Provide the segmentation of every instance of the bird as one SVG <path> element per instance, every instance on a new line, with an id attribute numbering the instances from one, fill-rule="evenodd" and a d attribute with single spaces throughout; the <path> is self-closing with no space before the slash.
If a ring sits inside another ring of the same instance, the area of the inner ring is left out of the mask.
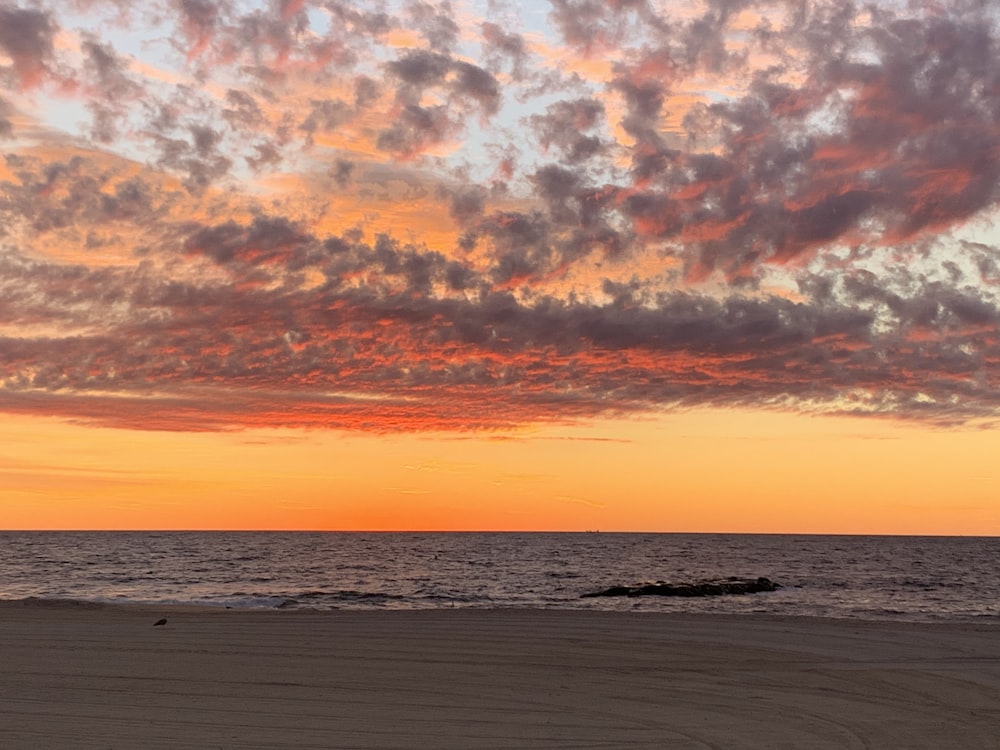
<path id="1" fill-rule="evenodd" d="M 165 626 L 167 622 L 167 618 L 162 618 L 153 624 L 154 627 L 161 626 Z"/>

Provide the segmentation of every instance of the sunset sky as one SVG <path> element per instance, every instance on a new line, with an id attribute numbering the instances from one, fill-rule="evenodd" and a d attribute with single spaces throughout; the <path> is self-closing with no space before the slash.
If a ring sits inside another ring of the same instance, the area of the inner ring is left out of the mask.
<path id="1" fill-rule="evenodd" d="M 988 0 L 897 2 L 603 0 L 388 2 L 321 0 L 0 0 L 0 528 L 515 529 L 1000 534 L 1000 9 Z"/>

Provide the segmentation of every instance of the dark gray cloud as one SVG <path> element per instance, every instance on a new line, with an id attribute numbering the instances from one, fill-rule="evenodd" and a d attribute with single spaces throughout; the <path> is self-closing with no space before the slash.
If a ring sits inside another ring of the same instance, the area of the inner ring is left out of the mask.
<path id="1" fill-rule="evenodd" d="M 451 86 L 452 92 L 457 96 L 475 101 L 479 106 L 481 112 L 487 116 L 496 114 L 500 105 L 501 95 L 499 83 L 493 75 L 482 68 L 463 61 L 455 61 L 452 66 L 454 80 Z"/>
<path id="2" fill-rule="evenodd" d="M 6 69 L 0 68 L 0 73 L 11 79 L 11 85 L 29 87 L 39 84 L 48 70 L 54 55 L 54 39 L 58 26 L 49 13 L 41 9 L 21 8 L 11 2 L 2 2 L 0 6 L 0 47 L 12 61 L 10 68 Z"/>
<path id="3" fill-rule="evenodd" d="M 350 183 L 355 167 L 354 163 L 348 160 L 337 159 L 330 169 L 330 175 L 341 188 L 345 188 Z"/>
<path id="4" fill-rule="evenodd" d="M 646 0 L 616 0 L 610 4 L 597 0 L 552 0 L 552 8 L 551 15 L 564 40 L 570 45 L 579 48 L 588 53 L 599 49 L 616 47 L 623 39 L 638 16 L 653 19 L 646 6 Z M 632 11 L 640 11 L 635 16 Z"/>
<path id="5" fill-rule="evenodd" d="M 438 52 L 423 50 L 413 50 L 407 52 L 398 59 L 387 63 L 386 67 L 389 73 L 407 85 L 420 88 L 430 86 L 440 85 L 452 66 L 452 59 L 447 55 Z"/>
<path id="6" fill-rule="evenodd" d="M 484 50 L 484 58 L 487 67 L 494 75 L 503 69 L 503 62 L 508 62 L 510 75 L 514 81 L 520 81 L 524 78 L 529 58 L 528 48 L 522 35 L 515 32 L 503 29 L 500 25 L 490 22 L 484 22 L 481 26 Z"/>
<path id="7" fill-rule="evenodd" d="M 224 0 L 174 0 L 175 6 L 179 13 L 181 29 L 188 41 L 186 52 L 190 57 L 196 57 L 200 55 L 212 44 L 214 36 L 227 17 L 230 9 L 229 3 Z"/>
<path id="8" fill-rule="evenodd" d="M 315 132 L 329 132 L 334 131 L 354 115 L 354 109 L 341 99 L 331 99 L 329 100 L 310 101 L 312 108 L 308 115 L 299 125 L 299 129 L 306 133 L 306 145 L 312 145 Z"/>
<path id="9" fill-rule="evenodd" d="M 420 106 L 425 90 L 437 88 L 447 93 L 457 105 L 472 103 L 485 118 L 497 113 L 501 102 L 500 86 L 493 74 L 478 66 L 437 52 L 422 50 L 410 50 L 397 59 L 386 64 L 387 71 L 401 83 L 395 95 L 398 101 L 409 106 Z M 462 114 L 456 110 L 455 117 Z"/>
<path id="10" fill-rule="evenodd" d="M 228 10 L 229 4 L 218 0 L 177 0 L 177 6 L 181 12 L 183 20 L 199 29 L 210 32 L 214 29 L 223 14 Z"/>
<path id="11" fill-rule="evenodd" d="M 361 75 L 354 80 L 355 106 L 359 108 L 364 108 L 378 99 L 381 94 L 381 90 L 378 82 L 367 76 Z"/>
<path id="12" fill-rule="evenodd" d="M 394 124 L 379 134 L 376 143 L 379 149 L 407 158 L 413 157 L 431 146 L 444 141 L 456 131 L 458 124 L 450 118 L 448 108 L 442 105 L 427 107 L 410 104 L 402 108 Z"/>
<path id="13" fill-rule="evenodd" d="M 251 130 L 256 129 L 266 124 L 267 120 L 260 108 L 256 99 L 253 95 L 245 91 L 233 89 L 229 89 L 225 94 L 226 106 L 221 113 L 222 117 L 233 127 Z"/>
<path id="14" fill-rule="evenodd" d="M 479 186 L 467 186 L 452 192 L 450 196 L 450 216 L 461 225 L 468 225 L 482 216 L 484 212 L 487 191 Z"/>
<path id="15" fill-rule="evenodd" d="M 531 115 L 529 120 L 544 149 L 557 148 L 564 159 L 571 163 L 578 163 L 599 155 L 605 146 L 600 136 L 593 132 L 603 124 L 604 116 L 604 105 L 596 99 L 589 98 L 560 102 L 550 105 L 544 115 Z"/>
<path id="16" fill-rule="evenodd" d="M 296 270 L 306 262 L 303 253 L 309 239 L 284 217 L 269 217 L 259 216 L 247 227 L 232 221 L 209 227 L 192 228 L 183 246 L 186 253 L 204 254 L 219 264 L 238 262 L 247 265 L 277 263 L 292 271 Z"/>
<path id="17" fill-rule="evenodd" d="M 131 100 L 142 93 L 142 87 L 128 74 L 128 62 L 122 58 L 110 44 L 103 43 L 91 36 L 85 35 L 81 46 L 84 57 L 84 69 L 93 77 L 97 91 L 103 98 L 113 101 Z"/>
<path id="18" fill-rule="evenodd" d="M 4 98 L 0 97 L 0 138 L 8 138 L 12 136 L 14 132 L 13 123 L 9 118 L 14 114 L 14 108 Z"/>
<path id="19" fill-rule="evenodd" d="M 154 140 L 159 150 L 158 166 L 184 174 L 183 184 L 191 193 L 200 194 L 214 183 L 228 174 L 233 162 L 217 150 L 221 135 L 208 126 L 191 125 L 187 130 L 187 138 L 179 137 L 155 136 Z"/>
<path id="20" fill-rule="evenodd" d="M 51 232 L 66 232 L 77 234 L 91 227 L 107 228 L 119 222 L 147 226 L 165 215 L 174 198 L 148 185 L 143 176 L 128 176 L 129 166 L 126 162 L 110 169 L 79 156 L 63 161 L 42 162 L 39 158 L 7 154 L 4 162 L 16 177 L 17 182 L 0 182 L 0 215 L 8 226 L 27 225 L 35 235 L 43 236 Z"/>
<path id="21" fill-rule="evenodd" d="M 425 39 L 431 49 L 449 51 L 456 45 L 460 30 L 452 15 L 452 9 L 450 4 L 447 0 L 443 0 L 437 7 L 429 3 L 418 0 L 412 0 L 405 7 L 408 18 Z"/>
<path id="22" fill-rule="evenodd" d="M 383 36 L 399 25 L 399 20 L 394 18 L 385 11 L 380 9 L 370 10 L 357 7 L 357 3 L 341 2 L 334 0 L 324 0 L 317 4 L 331 13 L 341 27 L 351 34 L 378 37 Z"/>

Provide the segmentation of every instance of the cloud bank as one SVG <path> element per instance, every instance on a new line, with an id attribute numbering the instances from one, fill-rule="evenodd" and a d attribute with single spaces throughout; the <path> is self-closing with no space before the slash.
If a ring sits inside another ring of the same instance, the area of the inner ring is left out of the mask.
<path id="1" fill-rule="evenodd" d="M 995 224 L 1000 193 L 1000 15 L 985 3 L 957 0 L 937 5 L 706 1 L 700 4 L 558 0 L 536 15 L 495 3 L 353 3 L 319 0 L 24 3 L 0 2 L 0 409 L 141 429 L 212 430 L 257 426 L 300 426 L 377 431 L 494 429 L 711 404 L 889 416 L 949 424 L 994 419 L 1000 410 L 1000 272 Z"/>

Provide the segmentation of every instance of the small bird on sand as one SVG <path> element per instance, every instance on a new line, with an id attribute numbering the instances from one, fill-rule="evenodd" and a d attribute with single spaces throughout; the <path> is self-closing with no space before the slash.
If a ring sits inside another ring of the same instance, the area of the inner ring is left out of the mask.
<path id="1" fill-rule="evenodd" d="M 153 625 L 154 627 L 161 626 L 165 626 L 167 622 L 167 618 L 161 618 L 161 619 L 154 623 Z"/>

